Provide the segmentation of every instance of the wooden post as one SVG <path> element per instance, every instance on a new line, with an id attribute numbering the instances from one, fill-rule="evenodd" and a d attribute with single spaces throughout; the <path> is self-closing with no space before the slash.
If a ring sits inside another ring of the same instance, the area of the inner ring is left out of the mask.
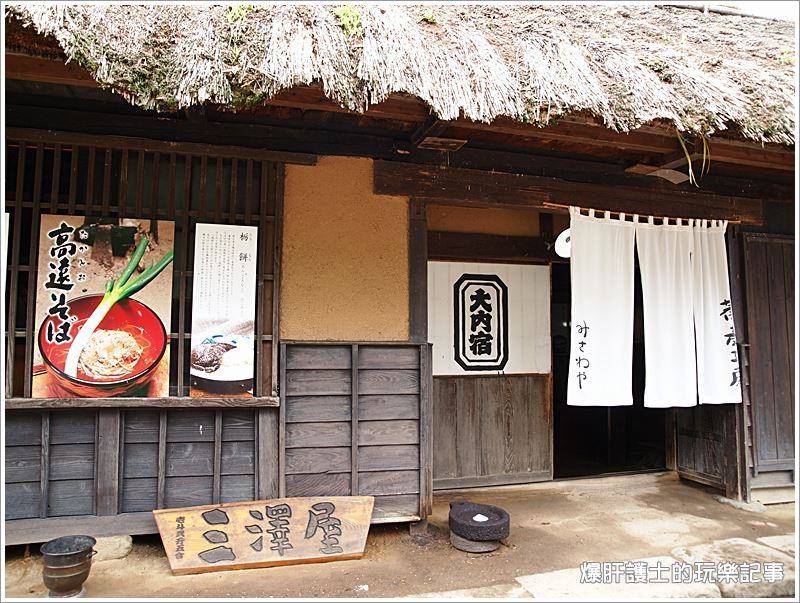
<path id="1" fill-rule="evenodd" d="M 426 213 L 426 205 L 424 201 L 412 198 L 409 202 L 409 233 L 408 237 L 409 255 L 409 340 L 416 343 L 423 343 L 427 341 L 427 273 L 428 243 Z"/>
<path id="2" fill-rule="evenodd" d="M 358 344 L 351 345 L 351 495 L 355 496 L 359 495 L 358 453 L 359 449 L 359 432 L 358 428 L 359 424 L 359 351 Z"/>
<path id="3" fill-rule="evenodd" d="M 120 484 L 119 466 L 120 444 L 120 411 L 115 409 L 99 409 L 98 414 L 97 427 L 96 476 L 96 515 L 114 515 L 118 513 L 119 488 Z"/>

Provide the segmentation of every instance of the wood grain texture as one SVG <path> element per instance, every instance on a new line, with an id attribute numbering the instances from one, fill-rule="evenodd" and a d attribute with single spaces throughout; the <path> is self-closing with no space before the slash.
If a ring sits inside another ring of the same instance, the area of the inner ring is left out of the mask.
<path id="1" fill-rule="evenodd" d="M 287 423 L 339 421 L 350 421 L 351 415 L 351 398 L 347 396 L 293 396 L 285 398 L 284 403 Z"/>
<path id="2" fill-rule="evenodd" d="M 409 420 L 420 419 L 420 398 L 415 395 L 389 395 L 360 395 L 359 400 L 358 417 L 360 421 L 401 420 Z"/>
<path id="3" fill-rule="evenodd" d="M 286 370 L 286 387 L 285 392 L 286 396 L 299 395 L 350 395 L 350 370 L 326 369 L 318 369 L 316 370 Z"/>
<path id="4" fill-rule="evenodd" d="M 420 364 L 419 349 L 415 346 L 399 346 L 385 345 L 377 346 L 359 345 L 358 364 L 358 369 L 408 369 L 413 370 L 418 369 Z"/>
<path id="5" fill-rule="evenodd" d="M 409 337 L 411 341 L 421 343 L 427 341 L 428 328 L 427 319 L 427 264 L 429 257 L 427 229 L 427 214 L 425 201 L 412 198 L 409 202 L 408 257 L 409 267 Z"/>
<path id="6" fill-rule="evenodd" d="M 272 406 L 277 407 L 279 403 L 279 396 L 260 396 L 247 398 L 199 398 L 181 397 L 159 398 L 29 398 L 11 397 L 6 399 L 6 409 L 11 410 L 42 409 L 113 408 L 229 408 L 252 407 L 256 408 Z"/>
<path id="7" fill-rule="evenodd" d="M 114 515 L 118 513 L 119 488 L 120 484 L 119 468 L 121 415 L 120 409 L 103 409 L 98 412 L 96 454 L 96 514 L 101 515 Z"/>
<path id="8" fill-rule="evenodd" d="M 531 482 L 541 481 L 543 475 L 552 475 L 552 398 L 548 393 L 549 375 L 502 375 L 492 376 L 434 377 L 432 391 L 432 411 L 433 479 L 435 488 L 470 487 L 503 483 L 524 483 L 526 474 Z"/>
<path id="9" fill-rule="evenodd" d="M 303 497 L 253 501 L 158 511 L 154 514 L 173 574 L 185 574 L 358 558 L 363 554 L 373 508 L 373 497 Z"/>
<path id="10" fill-rule="evenodd" d="M 292 345 L 287 348 L 286 365 L 286 370 L 305 369 L 351 369 L 351 351 L 349 346 L 325 346 L 303 345 Z"/>
<path id="11" fill-rule="evenodd" d="M 351 422 L 321 422 L 319 423 L 286 423 L 286 448 L 324 447 L 351 446 Z"/>
<path id="12" fill-rule="evenodd" d="M 591 184 L 529 175 L 496 172 L 490 173 L 477 170 L 439 166 L 405 164 L 401 162 L 374 161 L 374 189 L 377 194 L 401 195 L 430 200 L 443 201 L 448 200 L 481 207 L 495 206 L 540 208 L 549 203 L 573 206 L 577 197 L 585 207 L 630 213 L 665 215 L 672 217 L 725 219 L 740 221 L 747 224 L 761 224 L 763 220 L 763 204 L 758 200 L 741 197 L 699 193 L 685 189 L 674 189 L 669 192 L 652 190 L 643 196 L 641 190 L 631 187 L 606 185 L 601 182 Z"/>
<path id="13" fill-rule="evenodd" d="M 94 515 L 94 479 L 77 479 L 63 481 L 51 481 L 49 485 L 47 503 L 47 517 L 81 515 Z"/>
<path id="14" fill-rule="evenodd" d="M 6 447 L 17 446 L 24 446 L 37 444 L 41 442 L 41 419 L 39 413 L 26 411 L 27 412 L 19 412 L 7 413 L 5 419 L 5 439 Z"/>
<path id="15" fill-rule="evenodd" d="M 351 473 L 325 473 L 323 474 L 309 474 L 287 475 L 286 480 L 287 496 L 346 496 L 351 494 Z"/>
<path id="16" fill-rule="evenodd" d="M 116 516 L 97 517 L 93 516 L 38 519 L 21 519 L 6 522 L 5 539 L 5 545 L 12 545 L 35 542 L 44 542 L 50 539 L 78 533 L 90 533 L 97 537 L 123 534 L 127 535 L 150 534 L 158 531 L 151 512 L 127 513 Z"/>
<path id="17" fill-rule="evenodd" d="M 413 470 L 419 468 L 419 447 L 415 445 L 388 445 L 384 446 L 359 446 L 359 471 Z"/>
<path id="18" fill-rule="evenodd" d="M 744 233 L 744 252 L 749 359 L 750 403 L 752 422 L 752 442 L 755 473 L 782 470 L 793 463 L 795 457 L 794 442 L 794 312 L 793 308 L 794 288 L 793 240 L 785 237 Z"/>
<path id="19" fill-rule="evenodd" d="M 294 342 L 283 344 L 281 348 L 287 360 L 281 373 L 286 382 L 282 403 L 282 453 L 285 459 L 285 495 L 370 493 L 382 496 L 412 496 L 417 506 L 412 512 L 406 498 L 397 508 L 390 505 L 378 514 L 382 522 L 421 515 L 420 493 L 421 488 L 420 455 L 421 345 L 387 343 L 321 343 Z"/>
<path id="20" fill-rule="evenodd" d="M 386 421 L 359 421 L 358 445 L 384 445 L 419 444 L 419 422 L 415 420 L 388 420 Z"/>
<path id="21" fill-rule="evenodd" d="M 32 518 L 38 518 L 40 514 L 41 494 L 40 481 L 35 482 L 15 483 L 7 483 L 5 486 L 5 500 L 6 506 L 5 519 L 10 520 Z M 8 538 L 8 531 L 5 536 Z"/>
<path id="22" fill-rule="evenodd" d="M 365 395 L 396 394 L 419 394 L 419 369 L 388 370 L 372 369 L 359 370 L 359 393 Z"/>
<path id="23" fill-rule="evenodd" d="M 92 480 L 94 476 L 95 462 L 95 444 L 60 444 L 50 446 L 50 454 L 49 477 L 50 481 L 83 479 Z"/>
<path id="24" fill-rule="evenodd" d="M 364 472 L 359 475 L 359 490 L 358 494 L 367 495 L 386 495 L 415 494 L 419 493 L 419 471 L 393 471 L 377 472 Z"/>
<path id="25" fill-rule="evenodd" d="M 350 470 L 351 452 L 349 447 L 340 447 L 336 448 L 305 448 L 287 449 L 285 453 L 286 463 L 286 475 L 301 473 L 312 473 L 341 472 Z"/>
<path id="26" fill-rule="evenodd" d="M 96 411 L 88 411 L 83 410 L 65 413 L 58 412 L 50 413 L 50 444 L 95 444 Z"/>
<path id="27" fill-rule="evenodd" d="M 12 446 L 6 448 L 5 455 L 5 484 L 11 484 L 25 482 L 39 482 L 41 473 L 41 446 Z"/>

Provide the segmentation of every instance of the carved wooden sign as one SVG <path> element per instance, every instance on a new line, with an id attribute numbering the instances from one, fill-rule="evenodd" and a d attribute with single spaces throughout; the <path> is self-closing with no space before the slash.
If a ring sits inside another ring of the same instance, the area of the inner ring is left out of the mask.
<path id="1" fill-rule="evenodd" d="M 375 498 L 369 496 L 346 496 L 342 497 L 304 497 L 232 503 L 153 511 L 173 574 L 186 574 L 359 558 L 363 555 Z"/>

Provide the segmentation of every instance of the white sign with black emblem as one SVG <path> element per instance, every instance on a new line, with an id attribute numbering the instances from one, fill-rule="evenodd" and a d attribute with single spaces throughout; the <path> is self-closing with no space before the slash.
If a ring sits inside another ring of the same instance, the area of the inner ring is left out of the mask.
<path id="1" fill-rule="evenodd" d="M 550 275 L 548 266 L 445 262 L 428 262 L 428 323 L 429 341 L 433 343 L 433 375 L 550 373 Z"/>

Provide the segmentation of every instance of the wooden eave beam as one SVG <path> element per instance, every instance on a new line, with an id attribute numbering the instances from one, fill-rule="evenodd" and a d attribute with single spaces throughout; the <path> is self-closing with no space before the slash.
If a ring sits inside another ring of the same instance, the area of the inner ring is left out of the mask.
<path id="1" fill-rule="evenodd" d="M 756 199 L 699 193 L 677 188 L 674 192 L 660 191 L 629 187 L 567 181 L 555 178 L 426 165 L 419 165 L 388 161 L 374 161 L 374 192 L 378 194 L 415 197 L 447 204 L 483 207 L 546 208 L 553 212 L 553 206 L 577 206 L 635 214 L 690 218 L 725 219 L 751 225 L 763 224 L 763 201 Z"/>
<path id="2" fill-rule="evenodd" d="M 6 52 L 5 57 L 5 77 L 9 79 L 95 88 L 101 87 L 89 72 L 74 63 L 67 63 L 45 58 Z"/>
<path id="3" fill-rule="evenodd" d="M 435 126 L 440 136 L 448 129 L 490 132 L 508 136 L 583 145 L 589 148 L 603 149 L 668 157 L 681 150 L 676 137 L 668 130 L 651 126 L 644 126 L 630 133 L 615 132 L 589 119 L 563 118 L 557 126 L 543 127 L 516 122 L 508 118 L 499 118 L 490 124 L 479 123 L 463 119 L 439 123 Z M 100 86 L 88 72 L 75 64 L 37 57 L 6 52 L 6 75 L 10 79 L 96 88 Z M 712 138 L 709 143 L 712 163 L 716 162 L 789 172 L 794 171 L 794 150 L 773 144 L 764 146 L 751 142 Z M 268 105 L 309 110 L 357 114 L 326 98 L 319 86 L 306 86 L 283 91 L 268 101 Z M 430 116 L 430 111 L 421 100 L 401 94 L 393 94 L 385 101 L 369 108 L 364 115 L 403 122 L 424 123 Z M 469 138 L 459 135 L 454 138 Z"/>
<path id="4" fill-rule="evenodd" d="M 442 231 L 428 231 L 428 258 L 433 260 L 454 261 L 490 261 L 521 263 L 548 263 L 557 259 L 550 244 L 540 237 L 511 236 L 476 233 L 469 233 Z"/>

